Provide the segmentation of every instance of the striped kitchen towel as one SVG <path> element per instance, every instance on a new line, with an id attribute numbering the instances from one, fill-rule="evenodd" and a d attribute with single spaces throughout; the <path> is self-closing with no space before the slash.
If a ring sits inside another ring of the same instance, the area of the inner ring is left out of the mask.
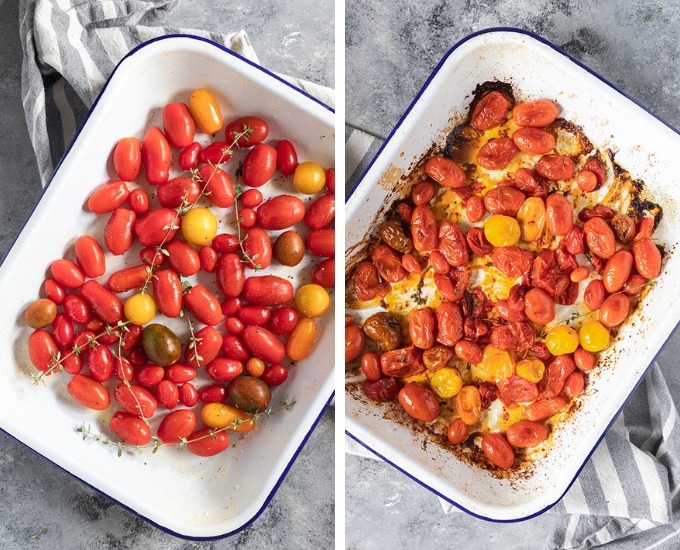
<path id="1" fill-rule="evenodd" d="M 566 495 L 550 512 L 559 515 L 557 523 L 545 543 L 545 549 L 585 549 L 597 547 L 616 549 L 680 549 L 680 428 L 678 413 L 659 365 L 654 363 L 643 382 L 633 395 Z M 346 190 L 352 190 L 382 145 L 384 138 L 347 126 L 346 131 Z M 362 446 L 346 437 L 346 452 L 377 458 Z M 455 506 L 440 500 L 445 513 L 459 511 Z"/>
<path id="2" fill-rule="evenodd" d="M 153 26 L 177 4 L 176 0 L 20 0 L 20 30 L 23 52 L 22 79 L 22 97 L 30 138 L 36 155 L 41 182 L 46 183 L 103 85 L 117 64 L 130 50 L 150 39 L 169 34 L 190 34 L 206 38 L 225 46 L 257 64 L 258 58 L 244 30 L 226 35 L 199 30 L 178 29 L 167 26 Z M 294 85 L 332 106 L 333 102 L 333 90 L 298 79 L 280 75 Z"/>

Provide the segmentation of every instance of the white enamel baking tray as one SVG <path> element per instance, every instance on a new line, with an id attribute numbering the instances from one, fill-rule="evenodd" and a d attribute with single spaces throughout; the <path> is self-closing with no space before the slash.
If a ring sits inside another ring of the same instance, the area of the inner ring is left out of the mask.
<path id="1" fill-rule="evenodd" d="M 673 129 L 597 75 L 548 42 L 532 34 L 513 29 L 493 29 L 467 37 L 451 49 L 436 68 L 356 187 L 346 206 L 346 260 L 350 266 L 364 236 L 377 226 L 375 217 L 383 205 L 399 197 L 399 178 L 436 143 L 441 145 L 452 123 L 466 113 L 476 85 L 492 80 L 511 82 L 517 99 L 545 97 L 556 100 L 562 108 L 562 116 L 580 125 L 596 147 L 616 150 L 616 161 L 634 176 L 645 181 L 651 198 L 663 206 L 664 217 L 654 237 L 670 251 L 664 262 L 661 276 L 648 294 L 633 323 L 626 323 L 608 354 L 614 366 L 593 377 L 581 407 L 566 424 L 555 430 L 554 445 L 547 457 L 536 461 L 532 476 L 498 479 L 483 469 L 466 464 L 436 444 L 420 444 L 424 436 L 414 436 L 409 429 L 383 415 L 390 407 L 367 403 L 346 392 L 346 431 L 351 437 L 441 497 L 478 518 L 499 521 L 517 521 L 538 515 L 553 506 L 569 488 L 680 319 L 680 296 L 677 291 L 680 258 L 674 252 L 680 240 L 680 212 L 676 187 L 680 135 Z"/>
<path id="2" fill-rule="evenodd" d="M 286 137 L 295 143 L 300 160 L 314 160 L 327 167 L 334 165 L 334 116 L 332 110 L 266 71 L 217 44 L 193 36 L 164 37 L 142 45 L 124 59 L 111 76 L 0 268 L 0 290 L 4 296 L 0 320 L 0 385 L 4 388 L 0 405 L 0 428 L 50 461 L 156 525 L 179 536 L 196 539 L 216 538 L 232 534 L 250 524 L 269 502 L 333 395 L 333 311 L 320 320 L 317 344 L 311 356 L 291 368 L 287 382 L 273 391 L 272 405 L 275 409 L 281 400 L 296 401 L 294 408 L 263 419 L 257 429 L 244 437 L 233 434 L 231 448 L 215 457 L 201 458 L 174 447 L 163 447 L 153 456 L 149 449 L 138 455 L 128 451 L 119 459 L 115 448 L 81 439 L 73 429 L 82 422 L 105 435 L 113 409 L 100 414 L 75 405 L 64 389 L 70 377 L 65 372 L 46 379 L 47 387 L 32 385 L 26 343 L 30 331 L 22 321 L 24 308 L 39 295 L 49 262 L 64 255 L 72 258 L 73 240 L 88 229 L 100 237 L 107 215 L 98 220 L 82 206 L 92 189 L 111 178 L 110 155 L 116 140 L 127 135 L 142 138 L 150 124 L 161 124 L 161 109 L 167 102 L 186 101 L 191 90 L 202 86 L 215 92 L 226 121 L 248 114 L 263 116 L 270 122 L 270 142 Z M 309 277 L 314 259 L 307 256 L 302 277 L 295 277 L 294 284 Z M 291 182 L 280 177 L 273 185 L 292 190 Z M 108 270 L 121 266 L 107 253 Z M 225 166 L 232 175 L 237 164 Z M 262 188 L 265 194 L 272 192 L 269 185 Z M 198 385 L 208 383 L 204 377 Z"/>

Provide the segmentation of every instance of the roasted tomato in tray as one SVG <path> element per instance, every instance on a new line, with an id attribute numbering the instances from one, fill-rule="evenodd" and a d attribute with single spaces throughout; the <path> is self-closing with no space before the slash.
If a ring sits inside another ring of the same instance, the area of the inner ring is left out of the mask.
<path id="1" fill-rule="evenodd" d="M 647 283 L 662 275 L 665 249 L 653 234 L 661 215 L 661 207 L 648 200 L 633 200 L 643 187 L 619 166 L 613 166 L 606 152 L 591 147 L 576 125 L 561 120 L 559 104 L 548 97 L 516 101 L 509 86 L 492 83 L 490 91 L 477 93 L 466 123 L 456 128 L 440 150 L 436 144 L 410 175 L 411 187 L 393 207 L 394 215 L 373 229 L 367 255 L 351 265 L 347 308 L 364 323 L 350 326 L 352 352 L 347 360 L 358 359 L 349 374 L 365 376 L 363 384 L 347 386 L 373 402 L 395 402 L 423 430 L 437 434 L 442 445 L 468 453 L 470 445 L 479 448 L 473 455 L 499 471 L 519 468 L 532 458 L 532 449 L 550 440 L 551 431 L 569 415 L 575 401 L 587 394 L 589 377 L 599 367 L 599 354 L 612 345 L 619 330 L 644 296 Z M 610 194 L 602 204 L 599 191 L 611 184 L 628 192 Z M 371 315 L 361 315 L 366 307 L 372 308 Z"/>

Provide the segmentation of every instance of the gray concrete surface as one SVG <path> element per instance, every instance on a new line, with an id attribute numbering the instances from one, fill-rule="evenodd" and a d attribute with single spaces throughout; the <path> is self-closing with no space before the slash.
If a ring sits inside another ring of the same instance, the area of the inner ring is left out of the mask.
<path id="1" fill-rule="evenodd" d="M 346 0 L 346 122 L 381 137 L 387 136 L 442 56 L 459 40 L 475 31 L 490 27 L 509 26 L 533 31 L 554 43 L 616 85 L 674 126 L 680 129 L 680 63 L 679 59 L 680 5 L 671 1 L 610 0 L 605 2 L 586 0 L 416 0 L 397 4 L 383 0 Z M 555 519 L 548 514 L 519 524 L 492 524 L 461 514 L 443 515 L 435 496 L 386 464 L 363 458 L 346 456 L 346 548 L 353 549 L 439 547 L 487 549 L 539 549 Z M 677 362 L 680 352 L 680 328 L 676 330 L 658 357 L 676 402 L 680 405 L 680 370 Z"/>
<path id="2" fill-rule="evenodd" d="M 232 538 L 206 543 L 187 542 L 164 533 L 79 482 L 5 435 L 0 435 L 0 548 L 15 550 L 39 548 L 89 549 L 175 549 L 208 548 L 220 549 L 305 548 L 332 547 L 334 539 L 334 479 L 327 474 L 334 469 L 334 419 L 332 410 L 327 411 L 265 512 L 249 528 Z M 165 21 L 174 26 L 224 32 L 246 29 L 265 67 L 330 86 L 334 85 L 334 58 L 332 2 L 308 0 L 292 3 L 283 1 L 218 3 L 207 0 L 181 0 Z M 20 89 L 21 47 L 19 39 L 18 0 L 0 0 L 0 124 L 6 135 L 0 150 L 0 255 L 4 255 L 39 195 L 39 180 L 22 110 Z"/>

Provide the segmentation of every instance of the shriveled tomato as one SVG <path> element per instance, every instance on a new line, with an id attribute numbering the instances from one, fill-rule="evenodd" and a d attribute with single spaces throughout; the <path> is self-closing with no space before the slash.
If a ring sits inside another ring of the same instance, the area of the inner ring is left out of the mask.
<path id="1" fill-rule="evenodd" d="M 540 176 L 551 181 L 567 180 L 573 178 L 575 173 L 575 166 L 572 159 L 564 155 L 558 154 L 546 154 L 539 159 L 534 167 L 535 172 Z"/>
<path id="2" fill-rule="evenodd" d="M 481 416 L 482 406 L 480 393 L 477 387 L 470 385 L 463 386 L 455 398 L 455 408 L 461 420 L 468 426 L 474 426 L 479 420 Z"/>
<path id="3" fill-rule="evenodd" d="M 509 106 L 509 101 L 501 92 L 495 91 L 491 91 L 484 95 L 476 104 L 471 116 L 470 123 L 477 131 L 484 131 L 493 128 L 501 124 L 505 119 Z"/>
<path id="4" fill-rule="evenodd" d="M 435 308 L 435 314 L 437 322 L 437 342 L 447 346 L 454 346 L 463 336 L 463 315 L 460 307 L 457 303 L 443 302 Z"/>
<path id="5" fill-rule="evenodd" d="M 512 115 L 514 121 L 518 126 L 527 127 L 543 127 L 553 122 L 557 117 L 559 113 L 559 107 L 553 102 L 546 99 L 539 99 L 530 101 L 519 103 L 513 108 Z"/>
<path id="6" fill-rule="evenodd" d="M 528 318 L 539 325 L 545 326 L 553 320 L 555 316 L 555 304 L 553 299 L 545 292 L 539 288 L 532 288 L 525 294 L 524 305 L 524 312 Z"/>
<path id="7" fill-rule="evenodd" d="M 542 399 L 530 405 L 525 409 L 525 415 L 528 420 L 533 421 L 543 420 L 564 409 L 568 404 L 567 400 L 560 396 L 550 398 Z"/>
<path id="8" fill-rule="evenodd" d="M 585 222 L 583 226 L 586 244 L 589 250 L 601 258 L 608 259 L 612 257 L 616 251 L 616 239 L 613 231 L 604 219 L 600 217 L 593 217 Z"/>
<path id="9" fill-rule="evenodd" d="M 502 186 L 490 190 L 484 197 L 484 203 L 486 210 L 492 214 L 498 214 L 507 216 L 516 217 L 520 208 L 525 200 L 525 195 L 520 191 L 512 187 Z"/>
<path id="10" fill-rule="evenodd" d="M 662 257 L 660 252 L 656 245 L 649 239 L 636 240 L 633 244 L 632 251 L 636 268 L 639 274 L 648 280 L 655 279 L 660 274 Z"/>
<path id="11" fill-rule="evenodd" d="M 411 231 L 415 250 L 422 252 L 426 252 L 437 248 L 438 242 L 438 228 L 436 219 L 432 210 L 428 204 L 418 206 L 414 209 L 411 221 Z"/>
<path id="12" fill-rule="evenodd" d="M 519 150 L 511 138 L 504 137 L 490 140 L 479 150 L 476 159 L 478 165 L 488 170 L 500 170 L 508 166 Z"/>
<path id="13" fill-rule="evenodd" d="M 506 431 L 506 436 L 509 443 L 516 448 L 526 448 L 534 446 L 546 440 L 549 432 L 547 426 L 539 422 L 526 420 L 522 420 L 509 426 Z"/>
<path id="14" fill-rule="evenodd" d="M 493 265 L 508 277 L 512 278 L 516 278 L 528 273 L 531 268 L 533 261 L 533 253 L 515 246 L 505 246 L 494 248 L 491 257 Z"/>
<path id="15" fill-rule="evenodd" d="M 521 127 L 512 134 L 512 139 L 516 147 L 521 151 L 529 154 L 538 155 L 542 155 L 551 151 L 555 146 L 555 138 L 551 133 L 541 129 L 532 127 Z"/>
<path id="16" fill-rule="evenodd" d="M 466 185 L 467 181 L 467 177 L 464 171 L 454 160 L 441 156 L 432 156 L 427 161 L 424 168 L 425 173 L 435 181 L 444 187 L 455 188 L 460 188 Z"/>

